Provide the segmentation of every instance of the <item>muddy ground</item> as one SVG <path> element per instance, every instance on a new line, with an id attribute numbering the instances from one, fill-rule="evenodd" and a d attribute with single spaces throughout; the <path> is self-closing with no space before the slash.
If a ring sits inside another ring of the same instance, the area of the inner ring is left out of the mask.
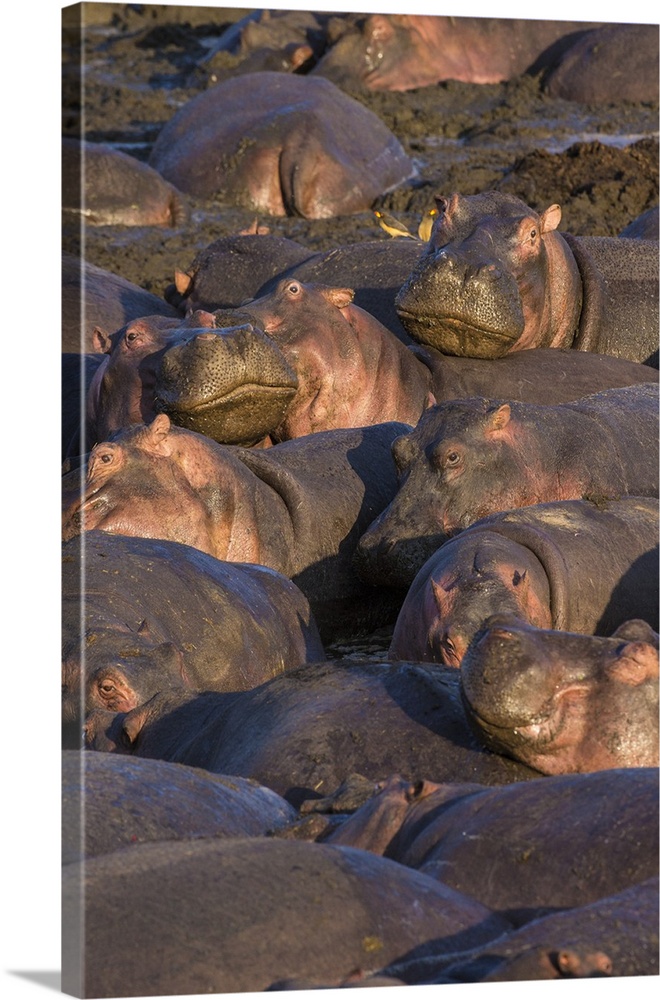
<path id="1" fill-rule="evenodd" d="M 418 165 L 418 177 L 381 198 L 374 207 L 385 207 L 415 231 L 422 213 L 433 204 L 434 193 L 472 193 L 495 188 L 518 195 L 538 211 L 557 201 L 563 208 L 562 229 L 583 235 L 614 235 L 643 211 L 658 203 L 658 106 L 623 102 L 612 105 L 589 106 L 546 97 L 537 78 L 523 76 L 501 85 L 469 85 L 453 81 L 405 93 L 350 92 L 386 122 Z M 237 57 L 222 53 L 204 62 L 210 47 L 226 27 L 247 13 L 247 9 L 171 7 L 160 5 L 87 4 L 82 44 L 85 88 L 83 102 L 79 94 L 78 34 L 71 23 L 65 25 L 63 44 L 63 133 L 112 144 L 145 161 L 161 127 L 184 102 L 237 68 Z M 255 213 L 231 206 L 191 199 L 191 222 L 177 229 L 105 227 L 89 227 L 84 235 L 68 222 L 62 236 L 65 251 L 83 253 L 90 262 L 115 272 L 161 296 L 176 268 L 187 269 L 197 251 L 221 236 L 239 231 L 253 221 Z M 369 212 L 336 219 L 260 218 L 273 234 L 286 236 L 316 250 L 365 239 L 386 238 Z"/>

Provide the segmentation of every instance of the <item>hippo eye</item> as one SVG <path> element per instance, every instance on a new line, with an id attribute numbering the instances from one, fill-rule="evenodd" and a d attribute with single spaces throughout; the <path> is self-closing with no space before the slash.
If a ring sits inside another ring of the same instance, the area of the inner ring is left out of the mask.
<path id="1" fill-rule="evenodd" d="M 111 681 L 106 679 L 99 683 L 99 690 L 104 694 L 109 694 L 113 693 L 116 689 L 115 684 Z"/>
<path id="2" fill-rule="evenodd" d="M 105 463 L 106 464 L 112 462 L 113 458 L 111 454 L 109 453 L 103 453 L 100 457 L 101 462 Z"/>
<path id="3" fill-rule="evenodd" d="M 458 465 L 461 460 L 461 456 L 459 452 L 455 451 L 451 451 L 446 454 L 444 463 L 446 467 L 454 467 Z"/>
<path id="4" fill-rule="evenodd" d="M 535 239 L 537 235 L 537 231 L 536 229 L 532 229 L 530 232 L 530 239 Z"/>
<path id="5" fill-rule="evenodd" d="M 287 288 L 287 292 L 292 295 L 297 295 L 300 293 L 301 289 L 300 285 L 292 281 Z"/>

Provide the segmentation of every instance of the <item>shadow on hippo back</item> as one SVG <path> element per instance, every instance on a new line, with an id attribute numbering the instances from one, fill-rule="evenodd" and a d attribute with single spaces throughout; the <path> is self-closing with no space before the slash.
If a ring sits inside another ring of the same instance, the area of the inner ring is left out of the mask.
<path id="1" fill-rule="evenodd" d="M 561 218 L 560 205 L 552 205 L 539 215 L 516 196 L 492 191 L 470 196 L 436 197 L 437 214 L 428 247 L 395 299 L 399 317 L 411 337 L 446 354 L 496 358 L 513 351 L 537 347 L 566 348 L 602 353 L 652 365 L 658 342 L 658 296 L 657 243 L 604 237 L 577 237 L 556 231 Z"/>

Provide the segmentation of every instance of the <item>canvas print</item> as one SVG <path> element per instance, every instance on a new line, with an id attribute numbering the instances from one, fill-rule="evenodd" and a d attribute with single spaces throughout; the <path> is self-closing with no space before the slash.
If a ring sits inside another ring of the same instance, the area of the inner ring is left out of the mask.
<path id="1" fill-rule="evenodd" d="M 78 997 L 119 997 L 658 976 L 658 25 L 419 13 L 389 13 L 82 2 L 62 10 L 62 496 L 63 992 Z"/>

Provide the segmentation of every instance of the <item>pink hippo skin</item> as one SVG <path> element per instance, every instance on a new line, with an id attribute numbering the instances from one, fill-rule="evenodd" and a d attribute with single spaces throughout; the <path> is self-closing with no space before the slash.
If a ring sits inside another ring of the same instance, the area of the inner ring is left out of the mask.
<path id="1" fill-rule="evenodd" d="M 328 603 L 330 623 L 340 624 L 343 608 L 356 625 L 362 615 L 365 626 L 373 609 L 385 604 L 388 617 L 400 601 L 361 584 L 352 567 L 352 555 L 360 535 L 394 495 L 396 476 L 390 452 L 392 440 L 409 425 L 393 422 L 364 428 L 329 431 L 281 444 L 263 451 L 220 445 L 205 436 L 172 425 L 166 414 L 159 414 L 149 426 L 141 425 L 119 432 L 113 440 L 96 445 L 91 454 L 85 483 L 73 472 L 64 481 L 63 539 L 95 528 L 112 533 L 179 541 L 227 561 L 260 563 L 291 577 L 309 599 L 320 629 L 319 606 Z"/>
<path id="2" fill-rule="evenodd" d="M 533 505 L 482 519 L 441 546 L 420 569 L 411 584 L 396 623 L 390 649 L 390 656 L 460 666 L 469 644 L 485 620 L 494 613 L 508 612 L 535 626 L 605 636 L 634 615 L 658 625 L 658 507 L 657 500 L 627 497 L 619 501 L 570 501 Z"/>
<path id="3" fill-rule="evenodd" d="M 403 91 L 431 85 L 451 79 L 480 84 L 500 82 L 522 73 L 533 65 L 543 51 L 568 34 L 588 26 L 575 22 L 463 17 L 404 14 L 374 14 L 367 17 L 361 25 L 344 35 L 311 72 L 325 76 L 341 85 L 360 82 L 369 89 Z"/>
<path id="4" fill-rule="evenodd" d="M 461 682 L 467 712 L 488 749 L 506 754 L 546 774 L 597 771 L 613 767 L 658 767 L 658 635 L 643 621 L 623 623 L 610 638 L 580 635 L 568 632 L 535 628 L 509 614 L 489 617 L 466 653 L 461 668 Z"/>
<path id="5" fill-rule="evenodd" d="M 490 190 L 474 196 L 436 197 L 437 213 L 428 247 L 395 298 L 399 318 L 411 337 L 446 354 L 491 358 L 534 347 L 564 348 L 601 353 L 658 366 L 658 243 L 614 237 L 576 237 L 556 231 L 561 219 L 561 207 L 555 203 L 539 214 L 513 195 Z"/>

